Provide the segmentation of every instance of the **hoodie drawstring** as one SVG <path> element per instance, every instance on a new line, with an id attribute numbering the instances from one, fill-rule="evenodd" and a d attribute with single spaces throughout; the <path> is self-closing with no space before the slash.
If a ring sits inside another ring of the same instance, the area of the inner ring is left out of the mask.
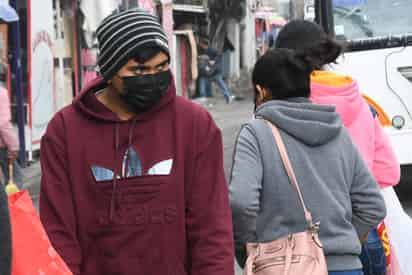
<path id="1" fill-rule="evenodd" d="M 119 123 L 116 123 L 114 130 L 115 142 L 115 154 L 114 158 L 115 160 L 114 173 L 112 189 L 112 193 L 110 207 L 110 222 L 112 222 L 114 217 L 115 206 L 117 189 L 117 160 L 118 158 L 117 157 L 119 149 Z"/>
<path id="2" fill-rule="evenodd" d="M 118 181 L 117 165 L 118 157 L 117 157 L 119 150 L 120 145 L 119 136 L 119 123 L 116 123 L 114 131 L 116 132 L 114 133 L 115 139 L 115 157 L 114 175 L 113 182 L 111 199 L 110 206 L 110 222 L 113 222 L 115 211 L 120 199 L 117 190 L 117 179 Z M 128 145 L 126 153 L 127 153 L 127 157 L 128 159 L 129 150 L 132 145 L 133 138 L 133 134 L 136 123 L 136 120 L 134 119 L 129 129 L 129 136 Z"/>
<path id="3" fill-rule="evenodd" d="M 129 138 L 128 147 L 129 149 L 132 145 L 134 130 L 134 129 L 136 125 L 136 120 L 133 120 L 131 125 L 129 129 Z"/>

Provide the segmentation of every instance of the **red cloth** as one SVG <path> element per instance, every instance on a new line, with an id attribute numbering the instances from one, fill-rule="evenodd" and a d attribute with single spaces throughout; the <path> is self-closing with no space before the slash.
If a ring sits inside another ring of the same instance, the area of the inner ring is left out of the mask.
<path id="1" fill-rule="evenodd" d="M 12 229 L 13 251 L 12 275 L 25 275 L 32 274 L 55 275 L 70 275 L 72 274 L 67 266 L 52 246 L 49 240 L 37 214 L 30 197 L 27 191 L 23 191 L 9 196 L 9 206 Z"/>

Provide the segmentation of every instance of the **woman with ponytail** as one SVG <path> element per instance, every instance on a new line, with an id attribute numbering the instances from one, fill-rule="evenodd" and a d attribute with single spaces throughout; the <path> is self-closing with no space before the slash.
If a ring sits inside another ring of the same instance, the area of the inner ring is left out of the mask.
<path id="1" fill-rule="evenodd" d="M 393 151 L 388 138 L 381 127 L 377 114 L 373 108 L 367 104 L 361 95 L 357 81 L 348 76 L 340 75 L 328 70 L 330 64 L 336 63 L 338 58 L 343 53 L 343 47 L 331 37 L 325 33 L 319 25 L 308 21 L 296 20 L 290 22 L 280 31 L 275 44 L 277 48 L 284 48 L 291 49 L 305 54 L 306 58 L 315 65 L 311 77 L 311 93 L 310 100 L 315 103 L 335 106 L 344 124 L 356 146 L 380 187 L 384 188 L 398 184 L 400 177 L 400 166 Z M 363 245 L 361 258 L 365 275 L 384 275 L 386 271 L 385 256 L 382 243 L 379 238 L 376 230 L 372 230 L 367 241 Z"/>
<path id="2" fill-rule="evenodd" d="M 252 81 L 255 88 L 255 118 L 244 126 L 241 130 L 236 144 L 230 184 L 230 191 L 237 259 L 242 266 L 245 261 L 245 245 L 250 242 L 266 243 L 285 237 L 292 233 L 302 232 L 308 227 L 296 191 L 290 183 L 267 121 L 277 126 L 284 142 L 289 156 L 307 208 L 311 211 L 314 222 L 320 222 L 319 236 L 323 247 L 330 275 L 363 275 L 360 259 L 361 241 L 372 228 L 376 227 L 385 217 L 385 205 L 375 180 L 358 152 L 334 107 L 314 104 L 309 100 L 311 94 L 310 79 L 311 74 L 320 64 L 304 51 L 297 52 L 287 49 L 275 49 L 269 51 L 257 61 L 253 71 Z"/>

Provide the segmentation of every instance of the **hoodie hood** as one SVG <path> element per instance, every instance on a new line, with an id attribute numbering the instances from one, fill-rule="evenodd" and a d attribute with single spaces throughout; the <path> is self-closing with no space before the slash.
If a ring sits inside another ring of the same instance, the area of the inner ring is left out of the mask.
<path id="1" fill-rule="evenodd" d="M 113 112 L 98 100 L 96 96 L 96 93 L 106 88 L 107 87 L 107 83 L 103 78 L 99 77 L 89 83 L 81 92 L 79 96 L 75 98 L 73 103 L 76 109 L 88 116 L 96 120 L 110 122 L 124 122 Z M 152 115 L 160 110 L 164 107 L 169 104 L 175 99 L 176 95 L 176 90 L 173 75 L 168 90 L 159 102 L 151 109 L 145 112 L 138 114 L 133 120 L 139 121 L 140 120 L 145 120 L 149 119 Z"/>
<path id="2" fill-rule="evenodd" d="M 359 91 L 358 83 L 351 78 L 352 77 L 338 75 L 332 72 L 324 71 L 315 71 L 311 77 L 311 100 L 315 103 L 324 105 L 326 104 L 336 106 L 336 112 L 340 114 L 343 124 L 348 128 L 360 115 L 365 103 Z"/>
<path id="3" fill-rule="evenodd" d="M 342 128 L 342 124 L 340 119 L 333 106 L 329 106 L 315 105 L 305 98 L 294 98 L 287 101 L 273 100 L 262 105 L 256 110 L 255 117 L 262 117 L 270 121 L 285 132 L 297 139 L 310 146 L 319 146 L 327 143 L 337 136 Z"/>

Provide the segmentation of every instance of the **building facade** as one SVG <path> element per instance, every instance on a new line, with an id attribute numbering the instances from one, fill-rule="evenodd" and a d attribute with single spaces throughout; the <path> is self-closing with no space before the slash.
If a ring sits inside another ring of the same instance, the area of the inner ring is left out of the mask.
<path id="1" fill-rule="evenodd" d="M 10 79 L 9 83 L 13 109 L 13 119 L 19 129 L 22 148 L 30 160 L 33 152 L 40 148 L 40 140 L 51 118 L 58 110 L 71 103 L 83 86 L 98 75 L 96 64 L 97 54 L 97 44 L 95 32 L 101 20 L 120 7 L 130 8 L 139 7 L 159 16 L 162 24 L 169 38 L 172 58 L 172 68 L 175 75 L 178 93 L 189 98 L 196 96 L 197 64 L 197 45 L 200 37 L 206 37 L 223 53 L 225 77 L 229 80 L 238 78 L 242 69 L 250 70 L 256 61 L 255 25 L 254 27 L 257 0 L 232 1 L 212 0 L 44 0 L 10 0 L 10 5 L 15 8 L 19 16 L 19 33 L 11 32 L 8 24 L 0 24 L 0 58 L 11 65 Z M 13 64 L 22 64 L 19 72 L 14 68 Z M 215 10 L 221 3 L 225 10 Z M 18 51 L 16 51 L 16 35 L 19 41 Z"/>

